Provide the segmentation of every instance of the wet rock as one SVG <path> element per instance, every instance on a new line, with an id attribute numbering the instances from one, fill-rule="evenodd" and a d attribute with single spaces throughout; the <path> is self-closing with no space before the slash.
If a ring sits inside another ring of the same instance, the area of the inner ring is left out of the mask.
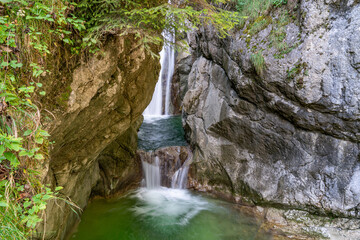
<path id="1" fill-rule="evenodd" d="M 169 147 L 164 147 L 157 150 L 153 152 L 148 152 L 140 150 L 137 151 L 137 157 L 140 161 L 144 161 L 154 165 L 156 161 L 155 158 L 158 158 L 159 162 L 161 177 L 160 176 L 161 186 L 171 187 L 172 177 L 177 170 L 181 168 L 183 164 L 187 161 L 191 162 L 192 156 L 191 149 L 187 146 L 171 146 Z"/>
<path id="2" fill-rule="evenodd" d="M 141 169 L 141 164 L 136 157 L 137 145 L 138 140 L 137 135 L 138 130 L 142 122 L 142 117 L 131 126 L 130 126 L 128 130 L 103 150 L 97 159 L 101 177 L 96 187 L 92 189 L 92 196 L 103 196 L 107 197 L 120 192 L 124 192 L 130 188 L 138 187 L 141 181 L 142 172 Z"/>
<path id="3" fill-rule="evenodd" d="M 275 238 L 276 240 L 278 236 L 284 235 L 289 238 L 302 239 L 326 239 L 337 240 L 358 239 L 360 238 L 359 221 L 345 218 L 331 218 L 315 216 L 303 211 L 293 210 L 282 210 L 271 208 L 266 210 L 264 227 L 266 225 L 266 229 L 274 232 Z"/>
<path id="4" fill-rule="evenodd" d="M 302 1 L 297 10 L 300 14 L 295 14 L 283 29 L 286 36 L 284 42 L 290 47 L 286 53 L 279 53 L 278 49 L 269 43 L 269 35 L 278 28 L 276 11 L 271 14 L 271 23 L 263 29 L 253 35 L 245 34 L 243 30 L 237 31 L 225 39 L 218 38 L 211 27 L 202 27 L 199 31 L 191 33 L 188 37 L 193 55 L 196 59 L 189 75 L 183 105 L 184 126 L 187 137 L 194 149 L 194 162 L 191 172 L 193 186 L 198 189 L 220 192 L 251 203 L 266 205 L 273 204 L 280 206 L 306 210 L 319 214 L 359 218 L 360 202 L 360 164 L 359 160 L 360 112 L 359 103 L 360 94 L 358 58 L 360 14 L 360 5 L 345 1 Z M 253 58 L 261 54 L 264 61 L 262 68 L 256 68 Z"/>
<path id="5" fill-rule="evenodd" d="M 178 52 L 176 57 L 175 64 L 174 74 L 172 79 L 171 92 L 171 101 L 170 105 L 171 113 L 174 115 L 180 115 L 182 111 L 181 110 L 182 98 L 183 100 L 184 95 L 187 90 L 187 78 L 191 70 L 191 67 L 195 59 L 187 50 L 183 50 L 185 51 Z"/>

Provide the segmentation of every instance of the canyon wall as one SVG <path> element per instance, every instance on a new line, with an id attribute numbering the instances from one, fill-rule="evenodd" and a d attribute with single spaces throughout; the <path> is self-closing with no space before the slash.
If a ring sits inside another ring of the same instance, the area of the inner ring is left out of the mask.
<path id="1" fill-rule="evenodd" d="M 80 64 L 74 71 L 71 79 L 67 79 L 71 91 L 69 97 L 66 101 L 66 110 L 57 112 L 55 121 L 52 125 L 51 135 L 54 142 L 50 151 L 50 161 L 44 168 L 44 182 L 56 186 L 63 186 L 61 193 L 66 199 L 70 199 L 83 209 L 92 195 L 108 196 L 133 185 L 138 185 L 141 177 L 140 165 L 135 157 L 137 146 L 137 131 L 142 121 L 142 113 L 150 101 L 157 80 L 160 67 L 159 60 L 151 57 L 144 49 L 134 36 L 119 37 L 115 36 L 108 36 L 103 48 L 94 56 Z M 47 214 L 41 234 L 45 231 L 47 239 L 63 239 L 79 218 L 63 200 L 49 202 L 47 209 Z"/>
<path id="2" fill-rule="evenodd" d="M 220 193 L 235 197 L 236 200 L 267 206 L 278 206 L 287 208 L 302 209 L 320 214 L 329 214 L 333 216 L 360 217 L 360 150 L 359 146 L 360 134 L 360 101 L 360 6 L 359 1 L 321 0 L 322 1 L 303 0 L 299 1 L 288 1 L 288 5 L 273 9 L 257 19 L 249 19 L 243 27 L 234 31 L 224 39 L 219 38 L 212 27 L 203 27 L 187 36 L 192 54 L 195 59 L 187 81 L 183 86 L 185 95 L 183 99 L 183 111 L 185 131 L 194 151 L 194 162 L 191 172 L 191 184 L 195 189 Z"/>

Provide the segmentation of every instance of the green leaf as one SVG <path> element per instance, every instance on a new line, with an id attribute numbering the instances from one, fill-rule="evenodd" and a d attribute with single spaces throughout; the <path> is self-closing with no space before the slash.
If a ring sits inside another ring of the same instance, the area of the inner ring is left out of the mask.
<path id="1" fill-rule="evenodd" d="M 50 199 L 54 197 L 52 196 L 47 194 L 43 196 L 42 199 L 43 200 L 45 201 Z"/>
<path id="2" fill-rule="evenodd" d="M 63 187 L 61 186 L 59 186 L 55 188 L 55 191 L 59 191 L 63 189 Z"/>
<path id="3" fill-rule="evenodd" d="M 18 61 L 14 60 L 10 62 L 10 66 L 13 68 L 19 68 L 23 66 L 23 64 L 22 63 L 18 63 L 16 62 Z"/>
<path id="4" fill-rule="evenodd" d="M 27 151 L 21 151 L 19 154 L 20 157 L 24 156 L 28 156 L 29 155 Z"/>
<path id="5" fill-rule="evenodd" d="M 32 201 L 33 199 L 33 202 L 37 204 L 38 203 L 42 200 L 40 200 L 41 198 L 41 194 L 35 194 L 37 195 L 33 196 Z"/>
<path id="6" fill-rule="evenodd" d="M 0 201 L 0 207 L 8 207 L 8 204 L 6 202 L 2 201 Z"/>
<path id="7" fill-rule="evenodd" d="M 10 64 L 8 62 L 1 62 L 0 67 L 6 67 Z"/>
<path id="8" fill-rule="evenodd" d="M 0 156 L 2 156 L 5 150 L 5 146 L 4 145 L 0 145 Z"/>
<path id="9" fill-rule="evenodd" d="M 39 94 L 43 96 L 45 96 L 46 92 L 45 91 L 41 91 Z"/>
<path id="10" fill-rule="evenodd" d="M 34 92 L 35 87 L 34 86 L 30 86 L 26 87 L 27 86 L 23 86 L 19 88 L 19 91 L 22 92 L 29 93 L 30 91 L 30 93 Z"/>
<path id="11" fill-rule="evenodd" d="M 35 157 L 35 159 L 40 160 L 44 159 L 43 155 L 41 154 L 37 154 L 33 157 Z"/>
<path id="12" fill-rule="evenodd" d="M 41 83 L 36 83 L 36 84 L 39 88 L 43 86 L 43 84 Z"/>
<path id="13" fill-rule="evenodd" d="M 48 137 L 51 135 L 46 131 L 44 130 L 40 130 L 40 132 L 39 132 L 41 136 Z"/>
<path id="14" fill-rule="evenodd" d="M 43 144 L 43 140 L 44 141 L 43 137 L 36 137 L 35 140 L 35 142 L 39 144 Z"/>
<path id="15" fill-rule="evenodd" d="M 9 152 L 5 152 L 4 155 L 5 156 L 7 160 L 9 160 L 11 164 L 13 167 L 17 167 L 19 164 L 19 162 L 17 158 L 13 153 Z"/>
<path id="16" fill-rule="evenodd" d="M 39 210 L 43 210 L 46 209 L 46 205 L 47 204 L 43 203 L 39 205 Z M 42 200 L 46 200 L 48 199 L 44 199 Z M 52 197 L 48 198 L 51 199 L 51 198 Z"/>
<path id="17" fill-rule="evenodd" d="M 20 144 L 12 143 L 10 145 L 11 150 L 19 151 L 21 146 Z"/>
<path id="18" fill-rule="evenodd" d="M 27 202 L 24 202 L 23 206 L 24 208 L 28 208 L 31 204 L 31 202 L 29 201 L 25 201 Z"/>
<path id="19" fill-rule="evenodd" d="M 24 136 L 28 136 L 33 132 L 29 129 L 25 131 L 23 135 Z"/>

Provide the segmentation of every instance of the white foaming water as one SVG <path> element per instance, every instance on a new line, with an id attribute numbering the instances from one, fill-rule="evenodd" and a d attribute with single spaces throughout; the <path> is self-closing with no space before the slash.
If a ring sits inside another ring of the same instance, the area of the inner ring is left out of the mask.
<path id="1" fill-rule="evenodd" d="M 157 116 L 166 115 L 170 115 L 169 107 L 170 109 L 171 85 L 171 81 L 173 76 L 175 64 L 175 51 L 173 46 L 175 42 L 174 34 L 166 30 L 164 30 L 162 34 L 164 38 L 164 45 L 160 53 L 160 58 L 161 68 L 160 73 L 151 102 L 145 110 L 143 114 L 145 116 Z M 163 89 L 163 85 L 165 81 L 165 103 L 163 97 L 164 96 Z"/>
<path id="2" fill-rule="evenodd" d="M 160 186 L 161 175 L 160 174 L 159 159 L 156 155 L 155 160 L 155 164 L 153 165 L 144 161 L 142 161 L 142 163 L 145 179 L 145 184 L 146 188 L 150 189 L 159 188 Z"/>
<path id="3" fill-rule="evenodd" d="M 164 48 L 166 49 L 165 51 L 168 56 L 167 55 L 168 62 L 166 78 L 166 83 L 165 102 L 165 115 L 169 115 L 170 102 L 171 92 L 171 81 L 173 76 L 175 65 L 175 53 L 173 45 L 175 43 L 175 39 L 173 34 L 165 31 L 164 36 L 164 38 L 169 42 L 165 44 Z"/>
<path id="4" fill-rule="evenodd" d="M 160 225 L 175 225 L 173 224 L 185 225 L 195 216 L 201 211 L 209 208 L 209 203 L 205 200 L 200 197 L 195 196 L 191 195 L 188 190 L 178 189 L 174 189 L 162 187 L 161 188 L 153 189 L 141 188 L 137 190 L 135 197 L 140 200 L 140 204 L 132 209 L 136 213 L 134 214 L 144 217 L 156 218 L 156 223 Z"/>
<path id="5" fill-rule="evenodd" d="M 167 115 L 144 115 L 144 122 L 149 123 L 153 123 L 160 120 L 169 118 L 171 116 Z"/>
<path id="6" fill-rule="evenodd" d="M 152 99 L 150 103 L 145 110 L 143 114 L 145 116 L 161 116 L 162 114 L 162 104 L 163 100 L 162 87 L 162 77 L 164 69 L 165 64 L 165 48 L 163 48 L 160 53 L 160 60 L 161 68 L 160 73 L 157 84 L 156 85 Z"/>
<path id="7" fill-rule="evenodd" d="M 176 171 L 172 177 L 171 187 L 174 188 L 183 189 L 186 187 L 187 183 L 187 177 L 190 163 L 191 159 L 189 159 L 191 158 L 187 159 L 181 168 Z"/>
<path id="8" fill-rule="evenodd" d="M 151 164 L 145 161 L 142 161 L 142 165 L 144 174 L 144 182 L 143 186 L 145 186 L 150 189 L 157 188 L 161 187 L 161 180 L 160 165 L 158 156 L 156 156 L 155 159 L 155 163 Z M 171 186 L 171 188 L 176 189 L 184 189 L 186 186 L 187 182 L 187 178 L 190 162 L 191 164 L 191 160 L 190 158 L 185 161 L 185 162 L 182 167 L 181 167 L 176 171 L 172 177 Z"/>
<path id="9" fill-rule="evenodd" d="M 165 225 L 172 225 L 176 224 L 185 225 L 202 210 L 208 209 L 208 202 L 200 197 L 193 196 L 188 190 L 185 190 L 188 171 L 190 162 L 190 158 L 186 160 L 182 167 L 176 171 L 172 178 L 171 188 L 161 187 L 160 174 L 160 166 L 159 159 L 156 155 L 154 165 L 144 161 L 142 162 L 144 173 L 144 179 L 146 188 L 143 187 L 136 191 L 135 197 L 139 200 L 140 204 L 133 208 L 133 211 L 138 215 L 144 217 L 156 218 L 156 224 Z"/>
<path id="10" fill-rule="evenodd" d="M 189 167 L 190 166 L 184 166 L 182 167 L 176 171 L 172 178 L 172 180 L 171 187 L 173 188 L 184 189 L 187 183 L 187 178 Z"/>

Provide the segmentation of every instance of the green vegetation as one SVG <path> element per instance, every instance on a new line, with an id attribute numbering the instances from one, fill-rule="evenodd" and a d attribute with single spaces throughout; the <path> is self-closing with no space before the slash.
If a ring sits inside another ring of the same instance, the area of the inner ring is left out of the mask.
<path id="1" fill-rule="evenodd" d="M 43 124 L 42 117 L 46 110 L 36 105 L 46 94 L 42 80 L 51 73 L 48 65 L 56 46 L 68 47 L 72 52 L 77 50 L 72 48 L 77 34 L 85 30 L 84 21 L 71 14 L 72 9 L 75 4 L 65 1 L 54 2 L 50 1 L 35 1 L 31 2 L 11 0 L 2 0 L 0 7 L 0 70 L 0 166 L 0 236 L 4 239 L 27 239 L 32 235 L 38 223 L 42 221 L 47 202 L 52 199 L 62 199 L 59 196 L 60 186 L 51 189 L 42 184 L 39 174 L 36 170 L 41 168 L 48 157 L 48 148 L 51 143 L 48 139 L 49 134 Z M 73 206 L 71 202 L 67 202 Z"/>
<path id="2" fill-rule="evenodd" d="M 289 53 L 301 43 L 300 35 L 294 42 L 289 43 L 286 41 L 287 33 L 287 28 L 290 23 L 298 24 L 297 19 L 297 5 L 289 5 L 286 0 L 256 0 L 252 1 L 248 0 L 235 0 L 237 10 L 243 15 L 249 16 L 247 20 L 242 20 L 241 24 L 239 25 L 242 30 L 243 35 L 242 36 L 245 40 L 247 48 L 251 53 L 251 60 L 253 63 L 258 74 L 261 73 L 264 65 L 262 52 L 266 49 L 272 48 L 276 50 L 274 57 L 278 59 L 283 58 L 285 54 Z M 270 34 L 268 35 L 266 40 L 256 41 L 252 41 L 253 37 L 261 31 L 269 27 Z M 298 86 L 302 85 L 302 81 L 300 79 Z M 240 52 L 244 51 L 240 48 Z"/>
<path id="3" fill-rule="evenodd" d="M 249 34 L 250 36 L 254 35 L 264 29 L 270 24 L 272 23 L 272 18 L 269 16 L 261 16 L 257 18 L 253 23 L 248 25 L 248 27 L 244 30 L 244 34 Z"/>
<path id="4" fill-rule="evenodd" d="M 304 76 L 308 76 L 308 67 L 307 63 L 301 63 L 299 62 L 295 64 L 293 68 L 287 70 L 287 80 L 288 82 L 293 81 L 295 82 L 297 88 L 302 88 L 303 86 L 304 80 Z"/>
<path id="5" fill-rule="evenodd" d="M 277 7 L 279 7 L 279 6 L 287 4 L 287 0 L 273 0 L 273 5 Z"/>
<path id="6" fill-rule="evenodd" d="M 150 44 L 161 44 L 163 40 L 161 33 L 164 28 L 171 32 L 186 32 L 205 24 L 211 24 L 218 30 L 218 34 L 223 37 L 227 35 L 229 31 L 243 19 L 238 12 L 227 11 L 215 6 L 219 4 L 228 2 L 230 0 L 199 0 L 193 1 L 187 0 L 183 1 L 179 4 L 170 4 L 166 1 L 162 0 L 101 0 L 97 1 L 83 0 L 77 6 L 79 16 L 86 20 L 86 26 L 88 30 L 88 36 L 85 41 L 89 39 L 99 39 L 106 34 L 115 32 L 124 35 L 130 33 L 135 34 L 136 38 L 141 40 L 144 47 L 151 52 Z"/>
<path id="7" fill-rule="evenodd" d="M 235 7 L 237 11 L 239 11 L 242 16 L 246 16 L 250 18 L 251 19 L 255 19 L 264 14 L 265 10 L 266 11 L 272 7 L 279 7 L 282 5 L 287 4 L 287 0 L 235 0 Z"/>
<path id="8" fill-rule="evenodd" d="M 278 50 L 278 54 L 277 54 L 273 57 L 278 58 L 283 58 L 285 54 L 289 53 L 290 52 L 297 46 L 298 42 L 296 42 L 291 46 L 290 46 L 285 42 L 286 36 L 286 28 L 289 23 L 293 21 L 293 20 L 290 14 L 286 9 L 282 9 L 279 13 L 279 17 L 273 21 L 276 28 L 274 27 L 271 32 L 269 36 L 269 47 L 273 47 Z"/>
<path id="9" fill-rule="evenodd" d="M 251 61 L 253 64 L 257 73 L 257 74 L 261 75 L 265 66 L 265 61 L 261 51 L 260 52 L 256 52 L 256 53 L 251 55 Z"/>

